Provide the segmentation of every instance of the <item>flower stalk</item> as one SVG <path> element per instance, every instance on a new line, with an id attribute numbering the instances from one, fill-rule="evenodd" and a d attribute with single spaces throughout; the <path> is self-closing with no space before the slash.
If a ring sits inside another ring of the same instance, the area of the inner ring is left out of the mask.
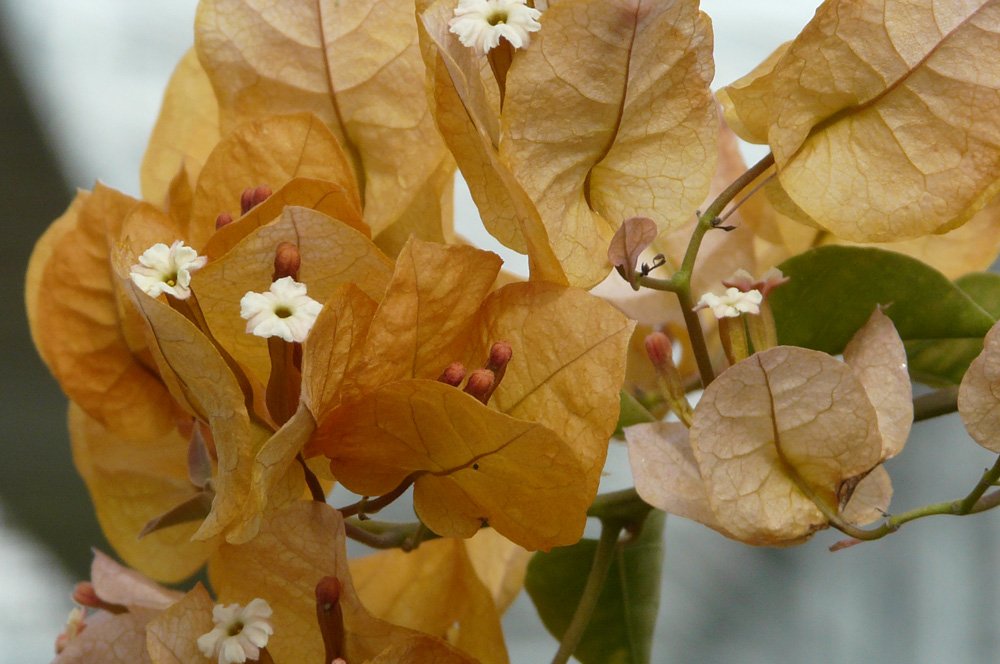
<path id="1" fill-rule="evenodd" d="M 770 153 L 745 172 L 724 190 L 699 217 L 680 267 L 669 280 L 656 279 L 648 277 L 639 277 L 638 283 L 649 288 L 677 293 L 703 385 L 706 388 L 714 379 L 715 375 L 699 318 L 693 310 L 694 306 L 691 290 L 691 281 L 697 256 L 704 238 L 708 231 L 718 227 L 718 219 L 724 208 L 761 175 L 774 165 L 774 156 Z"/>
<path id="2" fill-rule="evenodd" d="M 594 612 L 615 557 L 616 550 L 620 546 L 619 539 L 624 526 L 622 522 L 614 520 L 602 521 L 602 529 L 589 574 L 577 608 L 560 642 L 559 648 L 552 660 L 552 664 L 566 664 L 579 645 Z"/>

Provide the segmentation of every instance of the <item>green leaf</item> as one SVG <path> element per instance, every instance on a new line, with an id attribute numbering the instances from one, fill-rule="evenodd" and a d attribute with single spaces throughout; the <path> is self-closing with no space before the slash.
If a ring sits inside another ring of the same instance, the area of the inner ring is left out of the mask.
<path id="1" fill-rule="evenodd" d="M 970 363 L 982 351 L 983 343 L 981 338 L 928 341 L 911 341 L 906 344 L 911 375 L 915 380 L 931 385 L 937 386 L 960 383 Z M 1000 318 L 1000 275 L 992 273 L 972 273 L 956 279 L 955 284 L 994 318 Z"/>
<path id="2" fill-rule="evenodd" d="M 961 289 L 994 318 L 1000 318 L 1000 274 L 984 272 L 966 274 L 954 282 Z"/>
<path id="3" fill-rule="evenodd" d="M 652 641 L 659 604 L 660 582 L 664 549 L 663 544 L 664 513 L 654 510 L 648 516 L 638 538 L 618 547 L 609 575 L 590 623 L 574 655 L 582 664 L 642 664 L 650 661 Z M 528 567 L 525 586 L 546 628 L 556 639 L 561 639 L 581 598 L 597 545 L 596 540 L 584 539 L 575 545 L 535 554 Z"/>
<path id="4" fill-rule="evenodd" d="M 656 421 L 656 419 L 635 397 L 625 390 L 620 390 L 620 412 L 617 426 L 613 436 L 620 438 L 624 436 L 623 429 L 628 426 L 641 423 L 646 423 Z"/>
<path id="5" fill-rule="evenodd" d="M 779 268 L 792 280 L 770 294 L 769 300 L 774 312 L 780 343 L 814 349 L 833 354 L 840 353 L 853 335 L 866 321 L 877 305 L 882 305 L 886 314 L 891 318 L 904 341 L 925 340 L 981 339 L 994 323 L 993 317 L 961 289 L 936 270 L 911 257 L 879 249 L 841 246 L 825 246 L 800 254 L 783 263 Z"/>

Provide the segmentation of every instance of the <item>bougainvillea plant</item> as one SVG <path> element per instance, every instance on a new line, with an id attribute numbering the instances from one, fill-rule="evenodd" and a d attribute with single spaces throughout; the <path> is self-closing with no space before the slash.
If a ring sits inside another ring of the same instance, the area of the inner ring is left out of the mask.
<path id="1" fill-rule="evenodd" d="M 1000 462 L 971 481 L 967 496 L 891 513 L 892 484 L 883 462 L 902 452 L 914 422 L 957 410 L 975 442 L 1000 454 L 1000 280 L 984 272 L 1000 248 L 1000 0 L 826 0 L 802 32 L 741 79 L 713 94 L 712 28 L 696 0 L 371 0 L 272 3 L 261 0 L 201 0 L 192 48 L 175 69 L 142 166 L 141 199 L 101 185 L 80 193 L 37 243 L 28 271 L 26 301 L 35 344 L 68 396 L 73 456 L 119 563 L 99 552 L 57 648 L 56 662 L 236 663 L 508 662 L 499 616 L 525 585 L 560 646 L 553 662 L 649 661 L 658 584 L 623 590 L 622 565 L 646 580 L 658 578 L 664 512 L 691 519 L 748 545 L 792 546 L 827 528 L 844 533 L 835 550 L 882 538 L 921 516 L 983 512 L 1000 504 Z M 466 180 L 487 231 L 529 260 L 527 280 L 505 273 L 497 255 L 467 245 L 451 226 L 455 170 Z M 610 440 L 626 440 L 635 489 L 597 494 Z M 393 524 L 372 517 L 409 492 L 413 519 Z M 766 158 L 746 168 L 735 137 L 771 148 Z M 359 496 L 349 504 L 326 503 L 334 482 Z M 347 538 L 383 551 L 348 561 Z M 627 591 L 632 604 L 627 612 L 600 606 Z M 581 540 L 588 517 L 601 523 L 600 540 Z M 185 581 L 207 565 L 207 582 L 190 588 Z M 933 387 L 914 399 L 913 382 Z"/>

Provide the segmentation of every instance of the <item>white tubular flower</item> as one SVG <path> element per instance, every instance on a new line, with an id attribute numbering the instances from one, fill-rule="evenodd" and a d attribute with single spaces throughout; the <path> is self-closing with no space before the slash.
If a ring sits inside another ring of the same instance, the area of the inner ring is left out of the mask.
<path id="1" fill-rule="evenodd" d="M 217 605 L 213 608 L 214 629 L 198 638 L 197 645 L 205 657 L 212 658 L 217 657 L 218 664 L 233 664 L 246 662 L 247 659 L 258 660 L 261 648 L 265 647 L 273 630 L 269 620 L 272 610 L 266 601 L 260 598 L 254 598 L 243 608 L 239 604 Z"/>
<path id="2" fill-rule="evenodd" d="M 759 314 L 760 310 L 760 305 L 763 300 L 763 294 L 757 290 L 751 290 L 747 292 L 742 292 L 734 287 L 729 287 L 721 297 L 711 293 L 706 293 L 702 295 L 695 309 L 710 308 L 717 319 L 737 317 L 744 313 Z"/>
<path id="3" fill-rule="evenodd" d="M 130 276 L 135 285 L 152 297 L 157 297 L 162 293 L 167 293 L 178 299 L 186 299 L 191 295 L 190 285 L 192 273 L 204 267 L 207 262 L 207 257 L 198 255 L 194 249 L 185 245 L 180 239 L 168 246 L 162 243 L 155 244 L 144 252 L 139 258 L 139 263 L 131 267 Z"/>
<path id="4" fill-rule="evenodd" d="M 540 30 L 541 26 L 537 20 L 541 15 L 540 11 L 526 5 L 524 0 L 460 0 L 449 23 L 450 32 L 456 34 L 463 45 L 474 49 L 481 54 L 485 54 L 498 45 L 502 36 L 516 49 L 526 47 L 530 41 L 530 33 Z"/>
<path id="5" fill-rule="evenodd" d="M 251 292 L 246 293 L 241 300 L 241 317 L 248 321 L 245 332 L 266 338 L 278 336 L 287 342 L 304 342 L 322 307 L 320 303 L 306 295 L 307 289 L 305 285 L 296 281 L 290 275 L 273 282 L 268 292 L 263 293 Z"/>

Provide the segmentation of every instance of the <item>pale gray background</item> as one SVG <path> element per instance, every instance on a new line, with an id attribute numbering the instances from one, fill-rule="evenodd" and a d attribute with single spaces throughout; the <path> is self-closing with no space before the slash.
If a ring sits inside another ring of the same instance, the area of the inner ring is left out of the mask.
<path id="1" fill-rule="evenodd" d="M 1000 536 L 1000 513 L 960 519 L 941 518 L 915 523 L 888 539 L 831 555 L 825 548 L 839 537 L 825 532 L 806 545 L 790 550 L 755 549 L 735 544 L 698 525 L 676 518 L 668 519 L 666 564 L 655 660 L 665 662 L 993 662 L 1000 630 L 995 567 Z M 63 174 L 70 185 L 89 188 L 97 177 L 131 194 L 138 193 L 138 166 L 166 81 L 176 60 L 190 44 L 195 0 L 0 0 L 0 27 Z M 91 541 L 64 542 L 51 554 L 15 523 L 14 513 L 0 504 L 0 663 L 46 662 L 70 604 L 67 596 L 72 582 L 61 561 L 79 561 Z M 921 425 L 903 457 L 890 463 L 898 510 L 962 495 L 993 459 L 967 439 L 956 417 Z M 706 0 L 702 7 L 714 18 L 717 44 L 717 85 L 728 83 L 748 70 L 809 20 L 818 2 Z M 505 619 L 513 663 L 547 663 L 556 649 L 524 595 Z M 62 431 L 62 412 L 32 412 L 30 403 L 4 411 L 28 432 Z M 620 488 L 628 483 L 622 447 L 614 445 L 607 488 Z M 466 195 L 460 194 L 458 216 L 471 236 L 478 221 Z M 43 447 L 68 457 L 64 433 L 49 433 Z M 39 485 L 37 491 L 51 493 L 56 502 L 49 513 L 54 523 L 66 514 L 58 508 L 59 486 Z M 34 379 L 55 390 L 38 362 L 29 362 Z M 51 194 L 63 207 L 71 193 L 54 181 Z M 25 441 L 12 438 L 3 442 L 4 464 L 11 464 L 8 449 Z M 18 388 L 15 382 L 4 380 L 4 402 L 10 401 Z M 3 219 L 5 232 L 24 221 Z"/>

